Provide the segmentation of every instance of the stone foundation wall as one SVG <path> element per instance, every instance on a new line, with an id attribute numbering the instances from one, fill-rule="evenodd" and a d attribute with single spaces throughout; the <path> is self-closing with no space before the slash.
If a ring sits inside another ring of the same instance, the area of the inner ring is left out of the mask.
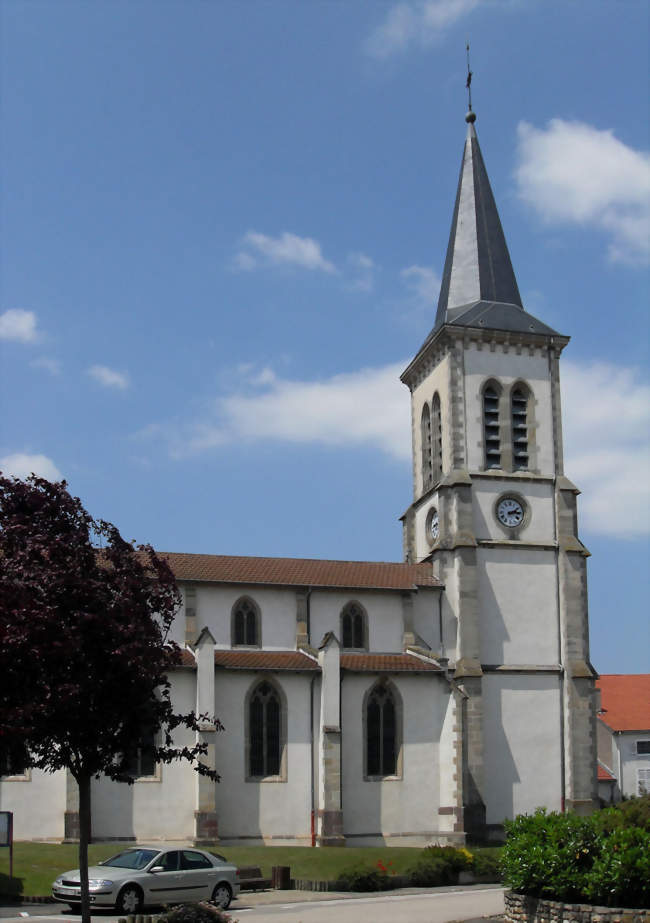
<path id="1" fill-rule="evenodd" d="M 508 923 L 650 923 L 650 910 L 600 907 L 586 904 L 572 904 L 559 901 L 550 901 L 506 891 L 504 920 Z"/>

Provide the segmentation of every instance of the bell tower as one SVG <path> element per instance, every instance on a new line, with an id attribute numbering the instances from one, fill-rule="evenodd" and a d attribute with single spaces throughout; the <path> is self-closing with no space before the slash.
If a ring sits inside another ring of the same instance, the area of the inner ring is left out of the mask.
<path id="1" fill-rule="evenodd" d="M 596 796 L 594 671 L 589 662 L 585 548 L 578 539 L 577 488 L 564 476 L 558 359 L 569 340 L 524 310 L 512 264 L 475 130 L 476 114 L 470 109 L 466 117 L 467 130 L 435 325 L 401 378 L 411 391 L 413 467 L 413 501 L 403 517 L 405 559 L 412 562 L 431 561 L 435 574 L 445 584 L 440 645 L 464 694 L 463 735 L 464 820 L 466 832 L 484 836 L 506 817 L 538 807 L 590 811 Z"/>

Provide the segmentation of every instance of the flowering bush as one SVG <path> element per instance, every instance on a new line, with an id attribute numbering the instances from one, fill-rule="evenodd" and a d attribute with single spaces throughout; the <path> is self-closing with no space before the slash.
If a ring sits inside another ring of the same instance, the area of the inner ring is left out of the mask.
<path id="1" fill-rule="evenodd" d="M 379 891 L 390 889 L 392 885 L 387 869 L 380 859 L 376 864 L 361 863 L 346 870 L 339 876 L 338 882 L 341 889 L 360 892 Z"/>
<path id="2" fill-rule="evenodd" d="M 408 872 L 409 881 L 412 885 L 424 887 L 433 887 L 457 882 L 459 871 L 471 868 L 474 860 L 473 856 L 466 848 L 457 848 L 450 846 L 430 846 L 423 849 L 415 865 L 410 868 Z"/>

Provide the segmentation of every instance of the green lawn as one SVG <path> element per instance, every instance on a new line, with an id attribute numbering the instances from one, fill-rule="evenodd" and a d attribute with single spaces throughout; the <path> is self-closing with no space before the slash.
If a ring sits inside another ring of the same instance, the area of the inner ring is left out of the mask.
<path id="1" fill-rule="evenodd" d="M 419 848 L 393 847 L 361 848 L 257 847 L 226 847 L 216 846 L 213 851 L 220 853 L 239 866 L 260 866 L 264 875 L 270 877 L 272 866 L 290 866 L 292 877 L 323 880 L 335 880 L 342 870 L 361 861 L 375 863 L 381 860 L 389 871 L 401 875 L 412 864 L 420 852 Z M 67 845 L 19 842 L 14 845 L 14 882 L 9 885 L 9 849 L 0 849 L 0 894 L 16 893 L 16 887 L 25 896 L 49 895 L 52 881 L 61 873 L 78 867 L 78 851 L 76 845 Z M 89 846 L 89 861 L 91 865 L 116 853 L 122 848 L 134 845 L 133 843 L 102 843 Z"/>

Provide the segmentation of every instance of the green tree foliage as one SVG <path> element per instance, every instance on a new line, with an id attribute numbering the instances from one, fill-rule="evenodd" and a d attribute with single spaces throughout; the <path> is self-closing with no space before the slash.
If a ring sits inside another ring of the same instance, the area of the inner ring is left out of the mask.
<path id="1" fill-rule="evenodd" d="M 78 500 L 67 492 L 65 481 L 53 483 L 33 475 L 25 480 L 0 478 L 0 749 L 7 753 L 26 752 L 31 766 L 51 772 L 66 768 L 79 785 L 80 841 L 83 921 L 90 920 L 87 884 L 87 849 L 90 833 L 90 779 L 104 775 L 119 781 L 132 782 L 125 770 L 125 757 L 131 756 L 145 730 L 156 735 L 155 757 L 159 762 L 188 759 L 198 771 L 218 780 L 218 776 L 200 762 L 203 745 L 180 746 L 175 742 L 182 730 L 196 732 L 205 716 L 175 713 L 171 700 L 168 674 L 180 661 L 180 649 L 168 636 L 180 599 L 174 576 L 167 564 L 149 547 L 125 542 L 111 522 L 93 519 Z"/>
<path id="2" fill-rule="evenodd" d="M 522 815 L 506 823 L 507 840 L 502 853 L 502 868 L 505 884 L 517 892 L 547 899 L 579 903 L 588 902 L 607 906 L 646 907 L 650 904 L 650 830 L 646 827 L 650 808 L 650 795 L 584 817 L 571 814 L 547 813 L 543 808 L 531 815 Z"/>

